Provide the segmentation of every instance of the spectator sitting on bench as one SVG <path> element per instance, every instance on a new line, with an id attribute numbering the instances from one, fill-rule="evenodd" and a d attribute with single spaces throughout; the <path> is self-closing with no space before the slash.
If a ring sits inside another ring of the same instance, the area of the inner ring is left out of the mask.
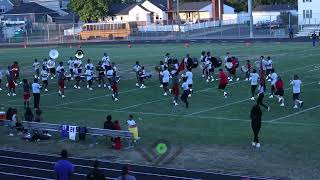
<path id="1" fill-rule="evenodd" d="M 13 133 L 13 129 L 17 129 L 18 131 L 18 135 L 21 135 L 22 133 L 22 125 L 19 118 L 18 117 L 17 113 L 17 109 L 12 109 L 12 115 L 11 119 L 8 120 L 11 120 L 10 128 L 9 132 L 10 130 L 9 136 L 13 136 L 14 135 Z"/>
<path id="2" fill-rule="evenodd" d="M 104 129 L 108 129 L 113 130 L 114 128 L 114 122 L 113 124 L 111 115 L 109 115 L 106 117 L 106 121 L 104 123 Z M 112 143 L 114 140 L 112 137 L 111 139 Z M 108 143 L 108 136 L 106 139 Z"/>
<path id="3" fill-rule="evenodd" d="M 34 120 L 34 116 L 32 112 L 32 109 L 29 107 L 27 107 L 25 112 L 24 115 L 24 119 L 25 121 L 29 121 L 30 122 Z"/>
<path id="4" fill-rule="evenodd" d="M 120 137 L 116 137 L 115 139 L 114 137 L 114 141 L 113 145 L 114 149 L 119 150 L 121 149 L 121 139 Z M 114 123 L 114 127 L 113 130 L 121 130 L 120 124 L 118 120 L 117 119 Z"/>

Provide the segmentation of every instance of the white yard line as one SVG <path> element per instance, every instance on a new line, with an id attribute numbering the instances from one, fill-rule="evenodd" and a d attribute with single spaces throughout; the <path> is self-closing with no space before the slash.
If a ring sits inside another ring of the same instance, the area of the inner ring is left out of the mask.
<path id="1" fill-rule="evenodd" d="M 273 122 L 288 118 L 301 114 L 305 112 L 310 111 L 316 109 L 320 107 L 320 104 L 300 111 L 287 115 L 282 117 L 271 120 L 270 122 Z"/>

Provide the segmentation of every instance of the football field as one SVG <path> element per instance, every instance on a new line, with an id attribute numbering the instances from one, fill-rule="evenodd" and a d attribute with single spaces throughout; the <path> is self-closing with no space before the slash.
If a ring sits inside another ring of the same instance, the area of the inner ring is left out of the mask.
<path id="1" fill-rule="evenodd" d="M 182 146 L 183 152 L 171 163 L 166 166 L 216 171 L 227 173 L 246 174 L 286 179 L 315 179 L 319 178 L 320 157 L 319 153 L 320 143 L 318 139 L 320 130 L 320 87 L 319 82 L 320 60 L 320 53 L 319 48 L 314 48 L 308 43 L 254 43 L 247 47 L 244 43 L 224 43 L 220 44 L 198 43 L 190 43 L 190 47 L 186 48 L 181 44 L 133 44 L 131 48 L 126 45 L 83 45 L 81 49 L 85 52 L 83 63 L 89 57 L 95 66 L 102 57 L 104 52 L 108 53 L 112 62 L 116 63 L 121 79 L 119 86 L 119 101 L 115 102 L 111 99 L 112 92 L 106 88 L 98 88 L 95 82 L 93 91 L 88 90 L 84 81 L 81 89 L 73 89 L 74 81 L 66 82 L 65 99 L 60 98 L 57 94 L 57 79 L 49 80 L 49 93 L 42 92 L 40 106 L 43 112 L 44 122 L 51 123 L 103 128 L 103 124 L 107 115 L 112 115 L 113 119 L 121 121 L 122 129 L 126 129 L 126 121 L 129 114 L 133 115 L 138 125 L 141 138 L 137 146 L 143 148 L 148 147 L 159 139 L 164 139 L 174 147 Z M 159 80 L 154 68 L 167 52 L 180 60 L 188 53 L 193 57 L 199 58 L 201 51 L 211 51 L 212 55 L 224 58 L 226 51 L 240 59 L 240 66 L 244 65 L 246 60 L 250 60 L 255 69 L 254 63 L 262 55 L 269 56 L 273 59 L 275 71 L 283 78 L 285 89 L 285 107 L 280 107 L 277 98 L 269 99 L 270 87 L 270 82 L 267 82 L 267 91 L 264 102 L 271 107 L 270 113 L 263 109 L 262 126 L 260 136 L 262 146 L 259 150 L 251 147 L 252 135 L 250 123 L 250 111 L 255 102 L 250 100 L 250 83 L 244 80 L 243 73 L 240 81 L 230 82 L 226 89 L 229 95 L 226 100 L 218 89 L 218 81 L 208 83 L 201 76 L 200 68 L 193 70 L 194 76 L 193 85 L 194 93 L 189 100 L 190 106 L 187 110 L 181 100 L 178 107 L 173 105 L 171 96 L 163 96 L 163 89 L 159 87 Z M 59 142 L 40 142 L 32 144 L 24 142 L 14 143 L 10 137 L 6 137 L 4 128 L 1 139 L 3 148 L 30 149 L 34 150 L 37 146 L 41 152 L 56 152 L 63 147 L 71 148 L 74 154 L 99 157 L 99 153 L 106 151 L 120 161 L 147 163 L 134 149 L 117 152 L 106 148 L 103 142 L 93 148 L 87 143 Z M 69 57 L 73 57 L 77 47 L 60 47 L 8 49 L 0 49 L 0 69 L 3 70 L 14 61 L 18 61 L 21 69 L 21 79 L 28 78 L 31 82 L 33 74 L 32 62 L 36 57 L 41 63 L 44 57 L 48 58 L 49 49 L 57 49 L 60 55 L 57 61 L 63 61 L 66 69 L 68 69 L 66 64 Z M 21 117 L 23 113 L 23 101 L 21 84 L 17 88 L 17 97 L 8 97 L 3 82 L 0 97 L 1 108 L 16 107 Z M 289 84 L 295 73 L 303 81 L 301 98 L 304 102 L 304 107 L 297 109 L 293 109 L 292 88 Z M 137 60 L 145 67 L 146 71 L 153 74 L 151 79 L 146 80 L 145 84 L 147 88 L 141 89 L 135 86 L 136 78 L 132 68 Z"/>

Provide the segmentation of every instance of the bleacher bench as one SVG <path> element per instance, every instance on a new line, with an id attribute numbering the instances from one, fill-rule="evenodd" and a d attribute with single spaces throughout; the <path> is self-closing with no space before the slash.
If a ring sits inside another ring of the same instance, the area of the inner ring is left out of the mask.
<path id="1" fill-rule="evenodd" d="M 96 128 L 89 128 L 88 126 L 86 135 L 97 136 L 117 137 L 129 139 L 131 139 L 133 138 L 133 134 L 129 131 L 115 130 L 104 129 Z M 31 122 L 23 121 L 22 124 L 23 127 L 28 130 L 45 130 L 51 132 L 58 132 L 62 131 L 60 129 L 61 125 L 57 124 L 41 123 L 35 122 Z M 1 120 L 0 122 L 0 126 L 9 126 L 11 123 L 11 121 L 9 120 Z"/>

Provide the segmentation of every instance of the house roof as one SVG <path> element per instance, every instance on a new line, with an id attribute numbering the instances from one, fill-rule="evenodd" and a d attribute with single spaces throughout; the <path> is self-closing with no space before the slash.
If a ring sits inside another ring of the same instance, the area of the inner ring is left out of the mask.
<path id="1" fill-rule="evenodd" d="M 186 11 L 190 12 L 194 11 L 198 11 L 203 8 L 211 4 L 211 2 L 209 1 L 204 1 L 202 2 L 190 2 L 180 3 L 179 7 L 179 11 Z M 175 5 L 174 7 L 173 7 L 168 11 L 176 11 L 177 9 Z"/>
<path id="2" fill-rule="evenodd" d="M 109 8 L 108 14 L 111 15 L 128 15 L 130 10 L 134 8 L 136 6 L 138 6 L 148 12 L 152 12 L 150 11 L 144 7 L 140 5 L 134 4 L 127 4 L 113 3 L 115 4 L 111 4 Z"/>
<path id="3" fill-rule="evenodd" d="M 29 2 L 31 3 L 23 3 L 18 6 L 16 6 L 12 9 L 5 13 L 3 14 L 25 14 L 29 13 L 42 14 L 49 14 L 51 16 L 59 16 L 58 12 L 55 11 L 40 5 L 34 2 Z"/>
<path id="4" fill-rule="evenodd" d="M 159 8 L 163 11 L 166 11 L 167 9 L 167 0 L 145 0 L 148 1 Z M 173 3 L 172 0 L 171 2 Z"/>
<path id="5" fill-rule="evenodd" d="M 283 11 L 298 10 L 297 5 L 281 4 L 279 5 L 259 5 L 254 8 L 253 11 Z"/>

